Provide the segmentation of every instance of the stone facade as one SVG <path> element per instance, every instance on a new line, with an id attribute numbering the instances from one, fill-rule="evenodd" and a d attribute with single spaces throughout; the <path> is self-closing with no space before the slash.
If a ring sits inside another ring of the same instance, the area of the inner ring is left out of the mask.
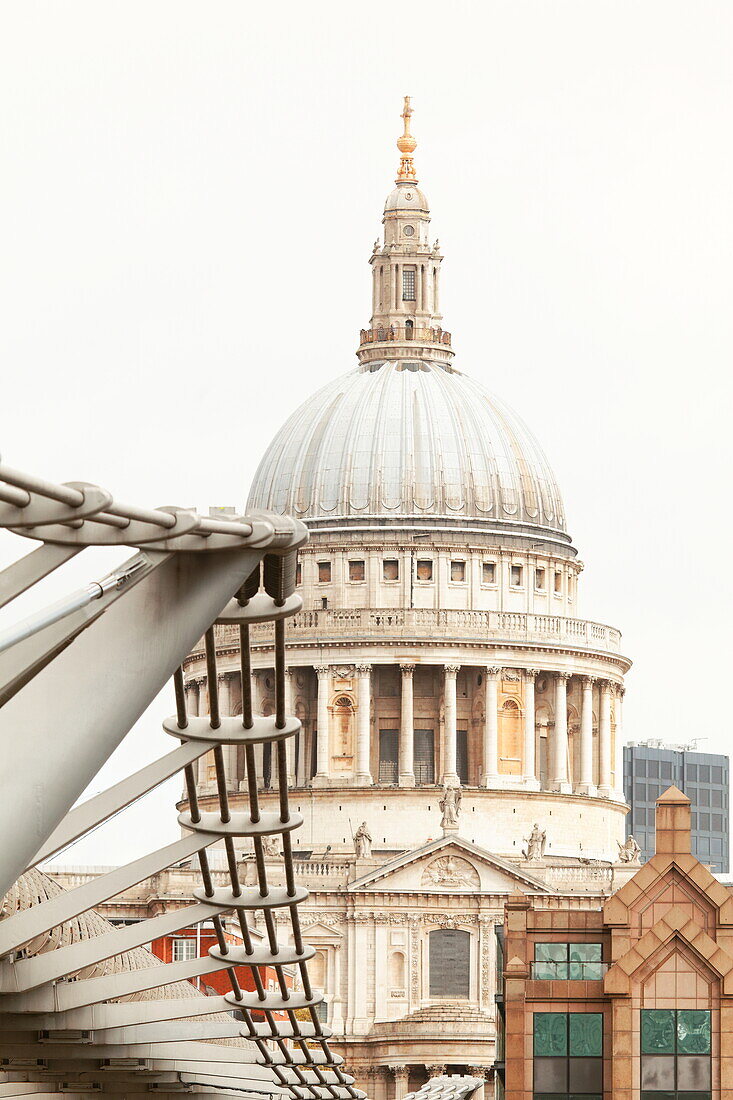
<path id="1" fill-rule="evenodd" d="M 494 930 L 507 896 L 519 888 L 545 905 L 590 910 L 630 872 L 615 863 L 625 834 L 621 760 L 623 679 L 629 668 L 618 630 L 580 617 L 581 563 L 566 528 L 561 494 L 540 446 L 518 416 L 455 367 L 452 335 L 443 329 L 439 287 L 442 252 L 430 235 L 430 205 L 415 176 L 409 106 L 406 102 L 399 174 L 383 210 L 384 237 L 373 247 L 371 318 L 359 335 L 358 367 L 320 389 L 279 430 L 256 472 L 247 507 L 297 515 L 309 527 L 310 541 L 300 554 L 297 582 L 303 608 L 286 622 L 287 708 L 301 723 L 289 747 L 287 767 L 292 806 L 305 822 L 292 836 L 300 878 L 312 893 L 304 908 L 330 1028 L 348 1061 L 374 1078 L 364 1086 L 378 1100 L 397 1100 L 432 1074 L 494 1063 Z M 272 628 L 250 627 L 254 710 L 267 715 L 275 711 Z M 242 713 L 238 630 L 216 627 L 221 710 Z M 201 647 L 184 662 L 188 709 L 192 715 L 208 713 L 206 661 Z M 277 805 L 277 775 L 267 746 L 255 760 L 262 807 Z M 225 750 L 231 807 L 248 782 L 243 754 Z M 198 793 L 203 811 L 216 805 L 214 762 L 203 757 L 198 768 Z M 456 935 L 430 939 L 441 928 Z"/>

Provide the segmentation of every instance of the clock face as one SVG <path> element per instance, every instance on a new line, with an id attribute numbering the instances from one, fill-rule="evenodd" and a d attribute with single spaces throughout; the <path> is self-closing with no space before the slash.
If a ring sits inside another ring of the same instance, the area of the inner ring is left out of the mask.
<path id="1" fill-rule="evenodd" d="M 414 234 L 414 227 L 410 225 L 404 226 L 403 233 L 404 235 L 410 237 Z"/>

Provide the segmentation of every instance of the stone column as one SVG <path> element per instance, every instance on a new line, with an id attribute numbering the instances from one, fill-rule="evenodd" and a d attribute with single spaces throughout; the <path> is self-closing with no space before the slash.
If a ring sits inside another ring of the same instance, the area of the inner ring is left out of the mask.
<path id="1" fill-rule="evenodd" d="M 414 664 L 400 664 L 401 674 L 401 718 L 399 740 L 399 787 L 415 787 L 414 762 L 414 725 L 413 684 Z"/>
<path id="2" fill-rule="evenodd" d="M 285 670 L 285 711 L 286 717 L 294 717 L 294 670 L 287 668 Z M 295 734 L 285 740 L 287 768 L 287 782 L 290 787 L 294 786 L 296 781 L 295 772 Z M 276 755 L 277 750 L 273 747 L 273 751 Z"/>
<path id="3" fill-rule="evenodd" d="M 237 775 L 237 745 L 222 745 L 227 789 L 232 792 L 238 790 Z M 232 699 L 232 691 L 233 673 L 222 673 L 219 677 L 218 683 L 219 689 L 219 700 L 220 716 L 225 717 L 231 716 L 233 712 Z"/>
<path id="4" fill-rule="evenodd" d="M 524 786 L 533 790 L 539 790 L 539 783 L 535 755 L 536 732 L 535 727 L 535 680 L 540 671 L 536 669 L 528 669 L 524 671 L 525 704 L 524 727 Z"/>
<path id="5" fill-rule="evenodd" d="M 445 665 L 444 698 L 444 715 L 445 735 L 443 784 L 447 786 L 459 786 L 460 782 L 457 774 L 457 709 L 456 680 L 460 665 Z"/>
<path id="6" fill-rule="evenodd" d="M 370 770 L 371 675 L 371 664 L 356 665 L 356 671 L 358 679 L 357 688 L 357 734 L 356 771 L 355 782 L 360 785 L 371 785 L 373 780 Z"/>
<path id="7" fill-rule="evenodd" d="M 615 736 L 613 757 L 615 770 L 614 785 L 617 799 L 625 802 L 623 770 L 623 698 L 625 694 L 625 688 L 620 684 L 616 686 L 614 711 L 615 715 Z"/>
<path id="8" fill-rule="evenodd" d="M 599 730 L 599 777 L 598 792 L 600 796 L 610 797 L 612 793 L 611 768 L 611 695 L 612 683 L 607 680 L 600 680 Z"/>
<path id="9" fill-rule="evenodd" d="M 330 764 L 330 737 L 328 700 L 330 681 L 330 666 L 326 665 L 314 666 L 318 679 L 317 726 L 317 770 L 313 781 L 316 786 L 326 786 L 328 781 Z"/>
<path id="10" fill-rule="evenodd" d="M 595 677 L 585 675 L 582 679 L 582 694 L 580 744 L 580 778 L 579 789 L 580 793 L 594 796 L 597 792 L 593 779 L 593 685 L 595 681 Z"/>
<path id="11" fill-rule="evenodd" d="M 394 1077 L 395 1083 L 395 1091 L 394 1096 L 395 1100 L 401 1100 L 407 1094 L 409 1069 L 408 1066 L 402 1065 L 389 1067 Z"/>
<path id="12" fill-rule="evenodd" d="M 484 731 L 484 752 L 482 786 L 489 787 L 497 785 L 499 780 L 498 753 L 498 677 L 501 670 L 496 666 L 487 666 L 486 671 L 486 685 Z"/>
<path id="13" fill-rule="evenodd" d="M 567 683 L 572 674 L 568 672 L 557 672 L 555 680 L 555 712 L 553 756 L 553 789 L 561 793 L 571 793 L 571 787 L 568 777 L 568 741 L 567 718 Z"/>
<path id="14" fill-rule="evenodd" d="M 197 717 L 199 713 L 199 686 L 197 681 L 191 680 L 186 686 L 186 697 L 187 707 L 186 705 L 187 714 L 192 717 Z"/>

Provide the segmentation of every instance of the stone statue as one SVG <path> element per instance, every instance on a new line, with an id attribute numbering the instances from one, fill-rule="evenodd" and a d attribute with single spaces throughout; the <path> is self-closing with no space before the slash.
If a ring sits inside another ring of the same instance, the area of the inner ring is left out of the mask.
<path id="1" fill-rule="evenodd" d="M 546 830 L 540 830 L 538 824 L 535 823 L 531 832 L 529 838 L 525 838 L 527 846 L 523 853 L 528 861 L 539 861 L 544 857 L 546 844 Z"/>
<path id="2" fill-rule="evenodd" d="M 279 837 L 276 835 L 266 835 L 262 837 L 262 843 L 263 853 L 265 856 L 270 858 L 279 856 L 280 852 L 279 847 Z"/>
<path id="3" fill-rule="evenodd" d="M 435 860 L 428 866 L 423 875 L 421 884 L 424 886 L 431 885 L 443 888 L 470 889 L 478 889 L 480 885 L 480 878 L 476 870 L 468 861 L 452 855 L 448 855 Z"/>
<path id="4" fill-rule="evenodd" d="M 354 845 L 357 858 L 371 858 L 371 852 L 372 836 L 365 821 L 361 823 L 354 835 Z"/>
<path id="5" fill-rule="evenodd" d="M 617 841 L 619 852 L 619 862 L 626 863 L 641 863 L 641 849 L 632 834 L 629 836 L 623 845 Z"/>
<path id="6" fill-rule="evenodd" d="M 441 828 L 455 829 L 458 824 L 462 794 L 460 787 L 451 787 L 445 786 L 443 796 L 438 805 L 442 811 Z"/>

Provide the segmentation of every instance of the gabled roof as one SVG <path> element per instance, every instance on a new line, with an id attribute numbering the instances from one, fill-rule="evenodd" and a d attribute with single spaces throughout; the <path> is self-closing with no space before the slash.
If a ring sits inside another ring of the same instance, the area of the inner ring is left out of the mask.
<path id="1" fill-rule="evenodd" d="M 379 884 L 384 888 L 390 889 L 386 881 L 403 869 L 444 851 L 469 857 L 471 862 L 485 865 L 508 877 L 507 892 L 517 888 L 518 883 L 530 891 L 545 893 L 555 892 L 543 882 L 513 864 L 458 836 L 450 836 L 446 835 L 415 849 L 408 851 L 349 883 L 347 888 L 348 892 L 356 892 Z M 431 892 L 432 886 L 415 887 L 416 892 Z M 473 890 L 453 890 L 452 892 L 474 893 Z"/>

